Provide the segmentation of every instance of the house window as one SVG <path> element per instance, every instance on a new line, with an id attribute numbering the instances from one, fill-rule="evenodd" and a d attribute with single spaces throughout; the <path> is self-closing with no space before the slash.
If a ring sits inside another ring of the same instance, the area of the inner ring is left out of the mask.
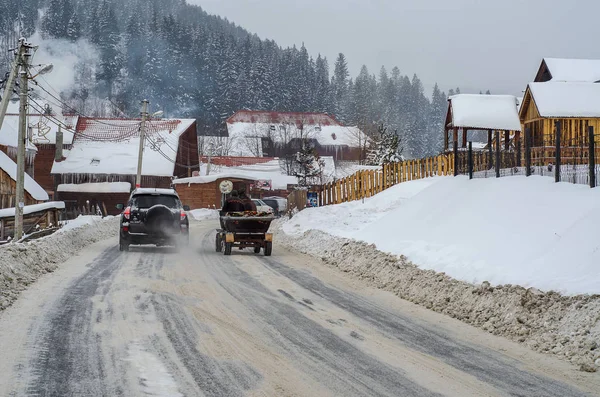
<path id="1" fill-rule="evenodd" d="M 270 128 L 271 131 L 275 131 L 276 129 L 275 125 L 271 125 Z"/>

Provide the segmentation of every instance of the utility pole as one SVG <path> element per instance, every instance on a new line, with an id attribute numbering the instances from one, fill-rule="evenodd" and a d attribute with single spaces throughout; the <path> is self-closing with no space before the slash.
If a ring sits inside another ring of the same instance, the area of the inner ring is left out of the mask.
<path id="1" fill-rule="evenodd" d="M 140 132 L 140 141 L 138 158 L 138 162 L 136 180 L 136 188 L 141 188 L 141 182 L 142 164 L 144 147 L 145 143 L 146 123 L 146 119 L 148 115 L 147 111 L 148 105 L 148 100 L 143 100 L 142 103 L 141 119 Z"/>
<path id="2" fill-rule="evenodd" d="M 15 81 L 18 75 L 21 57 L 23 54 L 26 48 L 24 39 L 20 39 L 15 53 L 15 57 L 6 85 L 5 89 L 4 94 L 0 103 L 0 129 L 3 123 L 9 102 L 14 88 Z"/>
<path id="3" fill-rule="evenodd" d="M 23 232 L 24 189 L 25 169 L 25 161 L 27 134 L 27 114 L 28 92 L 28 67 L 30 54 L 29 51 L 32 47 L 21 38 L 19 52 L 19 62 L 21 69 L 20 75 L 21 79 L 20 88 L 19 130 L 18 135 L 17 169 L 16 192 L 15 225 L 15 240 L 21 240 Z"/>

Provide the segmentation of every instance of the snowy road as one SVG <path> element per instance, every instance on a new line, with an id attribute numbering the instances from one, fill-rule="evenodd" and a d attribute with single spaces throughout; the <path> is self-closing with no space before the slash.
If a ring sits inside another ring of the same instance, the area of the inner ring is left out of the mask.
<path id="1" fill-rule="evenodd" d="M 115 240 L 96 243 L 24 292 L 14 306 L 0 314 L 0 396 L 243 396 L 592 396 L 600 385 L 596 375 L 576 372 L 571 366 L 395 298 L 390 294 L 370 289 L 321 264 L 310 263 L 310 259 L 275 246 L 273 257 L 255 256 L 250 250 L 236 251 L 230 258 L 214 252 L 214 224 L 210 221 L 192 226 L 192 247 L 182 252 L 158 248 L 132 248 L 132 252 L 119 253 Z"/>

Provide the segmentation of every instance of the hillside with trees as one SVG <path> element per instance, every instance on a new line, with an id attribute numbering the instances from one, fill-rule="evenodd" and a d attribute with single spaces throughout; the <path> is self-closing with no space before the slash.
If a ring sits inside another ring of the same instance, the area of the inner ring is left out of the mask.
<path id="1" fill-rule="evenodd" d="M 21 36 L 29 37 L 37 32 L 42 39 L 74 44 L 91 43 L 97 51 L 97 57 L 80 61 L 73 70 L 75 83 L 71 88 L 60 92 L 62 99 L 81 113 L 99 116 L 121 116 L 116 107 L 133 117 L 139 113 L 139 101 L 145 97 L 171 117 L 197 117 L 199 134 L 225 134 L 224 119 L 241 109 L 330 113 L 347 125 L 357 125 L 367 132 L 376 134 L 378 125 L 383 124 L 400 135 L 405 147 L 404 155 L 418 157 L 440 152 L 447 95 L 436 87 L 429 96 L 417 75 L 405 76 L 397 66 L 390 70 L 383 68 L 375 73 L 363 66 L 358 76 L 350 76 L 347 58 L 341 53 L 333 62 L 319 55 L 313 57 L 305 47 L 280 48 L 275 41 L 261 39 L 225 19 L 207 14 L 200 7 L 189 5 L 181 0 L 5 0 L 0 5 L 0 28 L 4 35 L 0 39 L 0 73 L 8 70 L 7 49 Z M 108 101 L 116 106 L 102 106 L 103 101 Z"/>

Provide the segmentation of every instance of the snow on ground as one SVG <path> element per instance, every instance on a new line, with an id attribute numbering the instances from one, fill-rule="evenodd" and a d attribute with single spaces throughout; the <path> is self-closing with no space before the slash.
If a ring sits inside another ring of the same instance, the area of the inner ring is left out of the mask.
<path id="1" fill-rule="evenodd" d="M 219 217 L 219 212 L 215 209 L 203 208 L 201 209 L 197 209 L 189 211 L 188 213 L 194 220 L 198 221 L 212 219 L 218 219 Z"/>
<path id="2" fill-rule="evenodd" d="M 276 241 L 317 258 L 352 276 L 394 293 L 399 297 L 481 328 L 491 333 L 524 343 L 534 350 L 563 357 L 586 371 L 595 372 L 600 366 L 600 269 L 600 190 L 566 183 L 555 184 L 551 178 L 515 176 L 496 179 L 477 179 L 470 181 L 464 177 L 442 177 L 403 183 L 365 201 L 303 210 L 290 220 L 276 222 Z"/>
<path id="3" fill-rule="evenodd" d="M 19 293 L 45 273 L 54 271 L 58 266 L 69 258 L 75 255 L 85 247 L 95 242 L 117 235 L 118 227 L 118 217 L 109 217 L 102 219 L 94 219 L 92 223 L 87 217 L 82 217 L 72 222 L 70 226 L 66 226 L 62 231 L 43 238 L 26 243 L 12 243 L 0 246 L 0 310 L 5 309 L 16 299 Z"/>
<path id="4" fill-rule="evenodd" d="M 310 229 L 318 229 L 334 235 L 375 244 L 378 249 L 388 253 L 405 256 L 420 267 L 446 273 L 452 277 L 472 283 L 487 281 L 493 284 L 515 284 L 569 294 L 600 293 L 600 230 L 597 226 L 600 222 L 600 189 L 590 189 L 586 186 L 563 183 L 555 184 L 550 178 L 517 176 L 497 179 L 435 178 L 400 184 L 369 200 L 319 208 L 312 208 L 300 213 L 283 227 L 287 234 L 298 234 Z"/>
<path id="5" fill-rule="evenodd" d="M 64 223 L 64 226 L 57 232 L 62 233 L 72 230 L 80 228 L 87 226 L 95 225 L 108 219 L 112 218 L 114 217 L 108 217 L 104 218 L 100 216 L 86 215 L 81 215 L 73 220 L 68 221 Z"/>

